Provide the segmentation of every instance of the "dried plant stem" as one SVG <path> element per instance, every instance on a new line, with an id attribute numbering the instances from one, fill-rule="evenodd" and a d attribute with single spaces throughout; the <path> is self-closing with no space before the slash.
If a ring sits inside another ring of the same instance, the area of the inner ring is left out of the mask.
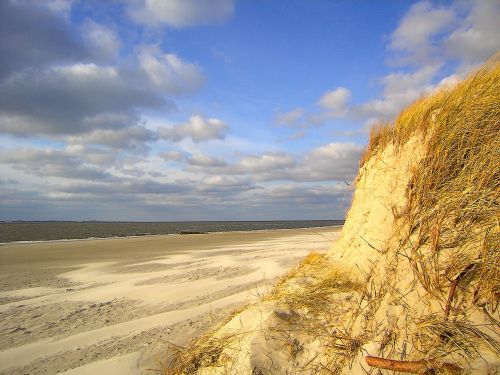
<path id="1" fill-rule="evenodd" d="M 462 370 L 459 366 L 449 363 L 441 363 L 435 360 L 404 361 L 387 359 L 378 357 L 366 356 L 366 361 L 369 366 L 384 369 L 395 371 L 418 374 L 425 374 L 434 369 L 445 369 L 457 372 Z"/>
<path id="2" fill-rule="evenodd" d="M 450 288 L 450 289 L 444 313 L 445 319 L 448 319 L 452 301 L 453 301 L 454 295 L 458 282 L 458 278 L 454 280 Z"/>
<path id="3" fill-rule="evenodd" d="M 472 270 L 474 269 L 475 265 L 476 264 L 471 264 L 465 268 L 455 279 L 452 283 L 450 289 L 444 313 L 445 317 L 445 319 L 448 319 L 451 307 L 451 306 L 458 283 Z"/>

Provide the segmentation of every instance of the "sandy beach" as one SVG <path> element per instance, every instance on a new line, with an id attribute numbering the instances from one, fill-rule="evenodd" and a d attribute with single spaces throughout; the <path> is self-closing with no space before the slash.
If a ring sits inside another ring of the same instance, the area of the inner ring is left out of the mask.
<path id="1" fill-rule="evenodd" d="M 140 238 L 121 238 L 4 245 L 0 247 L 0 374 L 86 374 L 113 373 L 128 374 L 155 373 L 165 355 L 168 344 L 185 345 L 190 339 L 206 330 L 210 324 L 266 292 L 276 279 L 312 250 L 325 252 L 338 235 L 340 228 L 324 228 L 190 235 L 156 236 Z"/>

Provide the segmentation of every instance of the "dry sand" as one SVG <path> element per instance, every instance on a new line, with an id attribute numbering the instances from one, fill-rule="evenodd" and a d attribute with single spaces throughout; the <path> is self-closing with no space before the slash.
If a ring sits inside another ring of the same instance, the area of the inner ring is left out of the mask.
<path id="1" fill-rule="evenodd" d="M 320 228 L 254 232 L 70 241 L 27 244 L 0 245 L 0 374 L 127 374 L 156 373 L 147 369 L 158 369 L 158 360 L 164 358 L 167 342 L 183 345 L 206 329 L 214 319 L 221 319 L 232 310 L 255 299 L 269 288 L 275 280 L 310 251 L 326 251 L 337 236 L 339 228 Z"/>

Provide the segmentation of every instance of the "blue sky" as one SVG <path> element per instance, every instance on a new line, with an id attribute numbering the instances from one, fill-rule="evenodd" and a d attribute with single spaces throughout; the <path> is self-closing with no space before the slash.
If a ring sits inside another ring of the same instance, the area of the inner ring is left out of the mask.
<path id="1" fill-rule="evenodd" d="M 454 83 L 500 49 L 500 2 L 471 0 L 451 2 L 293 0 L 289 1 L 211 0 L 127 0 L 110 2 L 66 0 L 6 0 L 0 6 L 0 220 L 98 219 L 105 220 L 230 220 L 342 219 L 353 192 L 349 185 L 356 175 L 358 160 L 371 126 L 378 121 L 392 119 L 401 109 L 422 94 Z"/>

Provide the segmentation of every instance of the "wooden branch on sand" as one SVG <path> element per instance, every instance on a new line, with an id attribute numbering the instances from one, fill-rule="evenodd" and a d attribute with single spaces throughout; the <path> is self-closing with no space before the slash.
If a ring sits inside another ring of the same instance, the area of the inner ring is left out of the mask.
<path id="1" fill-rule="evenodd" d="M 366 362 L 369 366 L 389 370 L 409 373 L 418 374 L 430 374 L 434 370 L 445 369 L 453 373 L 461 373 L 462 369 L 460 366 L 450 363 L 445 363 L 435 360 L 428 360 L 406 361 L 394 360 L 370 356 L 366 356 Z"/>

